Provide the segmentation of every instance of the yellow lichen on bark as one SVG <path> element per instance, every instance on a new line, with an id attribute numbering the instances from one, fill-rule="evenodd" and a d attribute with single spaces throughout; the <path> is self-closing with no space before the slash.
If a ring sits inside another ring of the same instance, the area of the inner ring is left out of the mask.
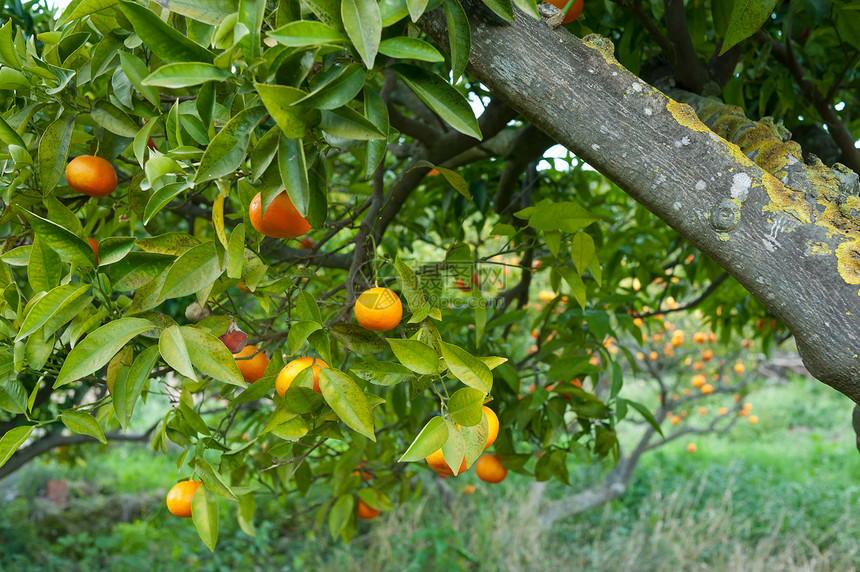
<path id="1" fill-rule="evenodd" d="M 846 241 L 839 245 L 836 250 L 837 266 L 840 275 L 846 283 L 855 285 L 860 284 L 860 241 Z"/>

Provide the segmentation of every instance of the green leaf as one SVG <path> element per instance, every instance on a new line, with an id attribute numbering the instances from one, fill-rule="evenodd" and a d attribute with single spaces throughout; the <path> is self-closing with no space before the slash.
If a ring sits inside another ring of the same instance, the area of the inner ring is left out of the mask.
<path id="1" fill-rule="evenodd" d="M 8 430 L 0 439 L 0 467 L 2 467 L 22 444 L 28 439 L 35 426 L 19 426 Z"/>
<path id="2" fill-rule="evenodd" d="M 104 100 L 99 100 L 90 113 L 91 118 L 102 127 L 108 131 L 123 137 L 134 138 L 139 130 L 139 126 L 123 111 L 114 105 Z"/>
<path id="3" fill-rule="evenodd" d="M 349 40 L 338 30 L 322 22 L 302 20 L 291 22 L 282 27 L 267 33 L 268 36 L 273 38 L 284 46 L 295 47 L 302 47 L 326 44 L 336 44 L 345 43 Z"/>
<path id="4" fill-rule="evenodd" d="M 214 241 L 210 241 L 199 245 L 187 251 L 176 260 L 168 271 L 159 296 L 162 300 L 182 297 L 196 293 L 205 289 L 212 284 L 220 277 L 224 269 L 217 254 Z"/>
<path id="5" fill-rule="evenodd" d="M 389 133 L 389 117 L 387 107 L 379 93 L 365 85 L 364 95 L 365 113 L 368 119 L 384 134 Z M 377 140 L 371 140 L 367 142 L 367 150 L 365 156 L 364 172 L 365 178 L 369 178 L 384 160 L 387 150 L 387 142 L 384 138 Z"/>
<path id="6" fill-rule="evenodd" d="M 410 379 L 413 375 L 409 369 L 399 364 L 391 362 L 363 362 L 352 365 L 349 371 L 359 377 L 376 385 L 385 386 L 390 386 Z"/>
<path id="7" fill-rule="evenodd" d="M 7 145 L 16 145 L 26 150 L 26 145 L 16 131 L 0 116 L 0 139 Z M 1 69 L 0 73 L 2 73 Z M 1 77 L 0 81 L 2 81 Z"/>
<path id="8" fill-rule="evenodd" d="M 723 54 L 738 43 L 752 36 L 769 18 L 778 0 L 735 0 L 723 44 L 719 56 Z"/>
<path id="9" fill-rule="evenodd" d="M 63 175 L 66 165 L 74 124 L 74 116 L 64 115 L 48 126 L 39 141 L 38 158 L 40 176 L 39 181 L 43 195 L 47 195 L 57 184 Z"/>
<path id="10" fill-rule="evenodd" d="M 279 138 L 278 165 L 282 182 L 291 201 L 296 209 L 303 218 L 307 216 L 310 197 L 310 189 L 304 150 L 302 139 L 293 139 L 282 136 Z"/>
<path id="11" fill-rule="evenodd" d="M 332 74 L 327 80 L 316 86 L 314 90 L 306 96 L 293 104 L 302 105 L 313 108 L 330 110 L 338 108 L 353 100 L 363 87 L 365 80 L 365 71 L 360 64 L 356 63 L 332 68 L 326 72 Z"/>
<path id="12" fill-rule="evenodd" d="M 153 329 L 153 324 L 148 320 L 137 318 L 122 318 L 108 323 L 90 333 L 77 345 L 70 351 L 64 362 L 53 387 L 57 388 L 91 374 L 102 367 L 129 341 L 138 335 Z"/>
<path id="13" fill-rule="evenodd" d="M 41 217 L 24 209 L 20 209 L 25 215 L 39 238 L 60 256 L 63 261 L 73 261 L 88 266 L 94 266 L 94 252 L 87 242 L 65 228 L 47 219 Z"/>
<path id="14" fill-rule="evenodd" d="M 414 313 L 428 304 L 427 303 L 420 282 L 410 266 L 408 265 L 398 256 L 395 260 L 395 272 L 400 289 L 406 298 L 409 307 Z"/>
<path id="15" fill-rule="evenodd" d="M 464 9 L 458 0 L 444 0 L 443 5 L 447 25 L 451 58 L 453 82 L 458 80 L 462 76 L 468 63 L 471 47 L 471 30 L 467 16 Z"/>
<path id="16" fill-rule="evenodd" d="M 337 538 L 341 531 L 348 523 L 352 515 L 355 504 L 353 495 L 348 493 L 340 496 L 335 503 L 329 514 L 329 527 L 333 539 Z"/>
<path id="17" fill-rule="evenodd" d="M 429 0 L 405 0 L 408 8 L 408 12 L 413 23 L 417 21 L 423 14 L 427 7 Z"/>
<path id="18" fill-rule="evenodd" d="M 206 486 L 199 486 L 195 492 L 192 502 L 192 519 L 199 535 L 204 544 L 213 552 L 218 538 L 218 529 L 219 509 L 217 499 L 207 490 Z"/>
<path id="19" fill-rule="evenodd" d="M 365 394 L 351 378 L 342 372 L 332 368 L 321 368 L 319 375 L 320 389 L 325 400 L 332 409 L 345 424 L 354 430 L 376 442 L 374 431 L 373 416 Z"/>
<path id="20" fill-rule="evenodd" d="M 459 389 L 452 394 L 447 405 L 448 411 L 453 421 L 465 427 L 470 427 L 480 424 L 484 414 L 482 408 L 486 393 L 470 387 Z"/>
<path id="21" fill-rule="evenodd" d="M 2 357 L 8 367 L 10 375 L 5 376 L 0 381 L 0 409 L 4 410 L 15 415 L 20 415 L 25 413 L 28 408 L 28 395 L 22 383 L 14 375 L 14 364 L 9 353 L 3 352 Z"/>
<path id="22" fill-rule="evenodd" d="M 453 472 L 455 476 L 460 474 L 460 469 L 465 456 L 466 447 L 464 439 L 461 432 L 457 430 L 452 421 L 446 419 L 445 422 L 448 426 L 448 432 L 449 436 L 448 441 L 442 446 L 443 457 L 449 467 Z"/>
<path id="23" fill-rule="evenodd" d="M 134 361 L 127 375 L 123 378 L 118 378 L 114 385 L 112 395 L 114 410 L 123 429 L 127 429 L 135 406 L 142 391 L 159 356 L 159 349 L 157 345 L 153 345 L 141 352 Z"/>
<path id="24" fill-rule="evenodd" d="M 493 376 L 489 368 L 482 362 L 458 346 L 443 342 L 441 344 L 442 356 L 452 374 L 463 383 L 487 394 L 491 392 L 493 380 Z"/>
<path id="25" fill-rule="evenodd" d="M 661 437 L 664 437 L 661 427 L 650 411 L 642 404 L 631 400 L 619 398 L 618 401 L 620 402 L 623 400 L 625 404 L 636 409 L 655 430 Z"/>
<path id="26" fill-rule="evenodd" d="M 73 411 L 65 411 L 59 417 L 65 426 L 74 433 L 87 435 L 91 436 L 106 445 L 107 441 L 101 428 L 95 418 L 91 415 L 86 413 Z"/>
<path id="27" fill-rule="evenodd" d="M 402 37 L 395 37 L 381 41 L 378 52 L 390 57 L 417 60 L 431 62 L 440 62 L 444 61 L 444 56 L 434 47 L 430 44 L 422 40 L 416 38 Z"/>
<path id="28" fill-rule="evenodd" d="M 246 157 L 247 149 L 252 131 L 266 113 L 266 109 L 262 106 L 259 106 L 243 110 L 230 120 L 212 140 L 208 146 L 201 160 L 195 179 L 196 184 L 229 175 L 238 169 Z"/>
<path id="29" fill-rule="evenodd" d="M 455 129 L 460 132 L 480 140 L 482 136 L 477 120 L 468 102 L 463 95 L 439 76 L 412 65 L 404 64 L 396 64 L 390 66 L 416 94 L 427 105 Z"/>
<path id="30" fill-rule="evenodd" d="M 338 341 L 347 349 L 360 355 L 380 353 L 388 347 L 380 336 L 357 325 L 351 324 L 335 324 L 329 330 L 332 336 Z"/>
<path id="31" fill-rule="evenodd" d="M 232 73 L 212 65 L 198 62 L 194 63 L 177 62 L 164 65 L 157 69 L 142 80 L 142 85 L 170 88 L 181 88 L 199 85 L 208 81 L 225 81 L 231 77 Z"/>
<path id="32" fill-rule="evenodd" d="M 422 460 L 443 447 L 448 440 L 449 432 L 448 426 L 440 416 L 435 416 L 428 422 L 415 439 L 404 454 L 399 460 L 399 462 L 409 462 Z"/>
<path id="33" fill-rule="evenodd" d="M 10 17 L 0 29 L 0 64 L 16 69 L 21 69 L 21 63 L 13 41 L 13 22 Z M 4 16 L 8 16 L 8 12 L 4 12 Z"/>
<path id="34" fill-rule="evenodd" d="M 197 458 L 194 463 L 195 470 L 203 482 L 206 489 L 210 492 L 231 500 L 237 500 L 236 496 L 227 483 L 222 475 L 215 470 L 208 461 L 202 458 Z"/>
<path id="35" fill-rule="evenodd" d="M 256 502 L 254 494 L 247 494 L 239 498 L 238 515 L 237 514 L 238 523 L 242 531 L 246 534 L 253 537 L 257 535 L 253 523 L 253 518 L 256 508 Z"/>
<path id="36" fill-rule="evenodd" d="M 576 267 L 581 276 L 595 258 L 595 247 L 594 242 L 591 236 L 584 232 L 578 232 L 572 239 L 570 247 L 572 261 Z"/>
<path id="37" fill-rule="evenodd" d="M 382 140 L 386 137 L 371 121 L 351 108 L 346 106 L 333 110 L 325 110 L 321 111 L 319 126 L 322 130 L 330 134 L 344 139 L 357 140 Z"/>
<path id="38" fill-rule="evenodd" d="M 293 87 L 278 85 L 255 84 L 255 88 L 269 113 L 274 119 L 284 136 L 296 139 L 302 138 L 309 126 L 319 120 L 319 111 L 291 105 L 305 97 L 308 93 Z"/>
<path id="39" fill-rule="evenodd" d="M 239 24 L 244 25 L 250 32 L 239 40 L 240 48 L 244 57 L 245 61 L 249 63 L 260 57 L 261 37 L 260 31 L 263 24 L 266 5 L 266 0 L 239 0 L 238 19 Z"/>
<path id="40" fill-rule="evenodd" d="M 298 351 L 305 343 L 310 335 L 323 327 L 319 322 L 305 320 L 292 324 L 288 333 L 287 343 L 290 355 L 295 355 Z"/>
<path id="41" fill-rule="evenodd" d="M 368 69 L 372 69 L 377 54 L 381 39 L 382 23 L 380 11 L 376 0 L 341 0 L 341 15 L 344 27 L 353 45 Z"/>
<path id="42" fill-rule="evenodd" d="M 213 25 L 218 25 L 226 18 L 236 12 L 238 8 L 238 0 L 153 0 L 158 4 L 178 14 Z"/>
<path id="43" fill-rule="evenodd" d="M 180 32 L 166 23 L 156 14 L 144 6 L 128 1 L 120 0 L 119 5 L 122 12 L 132 25 L 134 31 L 159 58 L 166 62 L 199 62 L 212 63 L 214 59 L 214 54 L 188 38 Z"/>
<path id="44" fill-rule="evenodd" d="M 191 326 L 182 326 L 180 329 L 192 364 L 203 374 L 218 380 L 245 389 L 246 385 L 231 353 L 220 339 L 202 329 Z"/>
<path id="45" fill-rule="evenodd" d="M 482 0 L 482 2 L 501 18 L 508 22 L 513 22 L 514 18 L 513 7 L 510 0 Z"/>
<path id="46" fill-rule="evenodd" d="M 156 214 L 157 214 L 164 208 L 177 196 L 188 188 L 188 182 L 178 182 L 165 185 L 157 190 L 150 196 L 144 209 L 144 224 L 148 224 Z"/>
<path id="47" fill-rule="evenodd" d="M 422 342 L 414 340 L 405 340 L 392 338 L 388 338 L 387 340 L 396 358 L 405 366 L 411 370 L 419 374 L 424 375 L 434 374 L 439 372 L 439 356 L 432 347 Z"/>
<path id="48" fill-rule="evenodd" d="M 191 363 L 191 359 L 183 336 L 179 326 L 175 325 L 164 330 L 159 338 L 159 349 L 162 359 L 177 372 L 196 381 L 197 379 Z"/>
<path id="49" fill-rule="evenodd" d="M 597 220 L 591 213 L 575 202 L 551 202 L 547 201 L 515 213 L 516 218 L 529 220 L 528 224 L 539 231 L 550 231 L 559 230 L 565 232 L 574 233 L 588 226 Z"/>
<path id="50" fill-rule="evenodd" d="M 229 260 L 228 258 L 227 273 L 228 277 L 235 279 L 241 278 L 244 264 L 244 251 L 245 229 L 244 223 L 239 223 L 233 230 L 230 235 L 228 248 Z"/>
<path id="51" fill-rule="evenodd" d="M 15 339 L 16 342 L 22 340 L 42 326 L 58 313 L 65 305 L 73 302 L 84 295 L 89 289 L 89 284 L 74 283 L 59 286 L 53 289 L 35 303 L 25 318 Z M 56 328 L 46 334 L 51 335 Z M 68 316 L 68 321 L 74 316 Z"/>

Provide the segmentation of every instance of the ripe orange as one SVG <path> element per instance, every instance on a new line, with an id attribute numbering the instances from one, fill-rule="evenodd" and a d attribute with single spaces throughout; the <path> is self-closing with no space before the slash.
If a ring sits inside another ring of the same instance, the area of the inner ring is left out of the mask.
<path id="1" fill-rule="evenodd" d="M 707 414 L 707 409 L 704 407 L 700 407 L 699 410 L 699 414 L 703 416 Z"/>
<path id="2" fill-rule="evenodd" d="M 713 351 L 709 349 L 702 351 L 702 360 L 707 362 L 713 359 L 714 355 Z"/>
<path id="3" fill-rule="evenodd" d="M 507 475 L 507 470 L 495 455 L 491 454 L 484 454 L 475 464 L 475 470 L 478 477 L 485 482 L 494 483 L 498 483 L 504 480 Z"/>
<path id="4" fill-rule="evenodd" d="M 701 388 L 702 393 L 705 394 L 709 394 L 713 393 L 714 389 L 712 385 L 710 384 L 704 384 Z"/>
<path id="5" fill-rule="evenodd" d="M 698 344 L 704 344 L 707 339 L 707 337 L 705 333 L 701 332 L 695 332 L 693 336 L 693 341 Z"/>
<path id="6" fill-rule="evenodd" d="M 720 416 L 724 415 L 728 412 L 728 408 L 726 407 L 720 407 L 718 411 L 718 413 Z"/>
<path id="7" fill-rule="evenodd" d="M 397 294 L 388 288 L 376 287 L 363 292 L 356 301 L 354 308 L 355 317 L 359 325 L 371 331 L 384 332 L 392 329 L 398 325 L 402 317 L 402 304 Z"/>
<path id="8" fill-rule="evenodd" d="M 99 266 L 99 257 L 98 252 L 99 240 L 92 238 L 86 238 L 89 244 L 94 253 L 95 257 L 95 266 Z"/>
<path id="9" fill-rule="evenodd" d="M 313 249 L 315 245 L 313 239 L 305 237 L 307 238 L 302 238 L 299 242 L 299 249 L 309 250 Z"/>
<path id="10" fill-rule="evenodd" d="M 287 364 L 279 373 L 276 380 L 276 391 L 282 398 L 298 374 L 309 367 L 312 368 L 314 383 L 314 391 L 321 393 L 319 382 L 319 373 L 320 369 L 330 367 L 322 359 L 309 356 L 296 359 Z"/>
<path id="11" fill-rule="evenodd" d="M 190 480 L 180 482 L 173 486 L 166 496 L 166 503 L 169 511 L 174 515 L 179 517 L 188 518 L 192 516 L 191 505 L 193 497 L 197 489 L 202 483 L 202 481 L 194 481 Z"/>
<path id="12" fill-rule="evenodd" d="M 484 405 L 483 410 L 487 417 L 488 421 L 488 430 L 487 441 L 484 450 L 490 447 L 495 441 L 498 435 L 499 429 L 499 421 L 497 415 L 488 407 Z"/>
<path id="13" fill-rule="evenodd" d="M 469 495 L 473 494 L 476 490 L 476 486 L 472 484 L 468 484 L 464 487 L 463 494 L 468 495 Z"/>
<path id="14" fill-rule="evenodd" d="M 745 371 L 745 367 L 743 363 L 738 362 L 734 365 L 733 369 L 735 373 L 739 374 L 743 374 Z"/>
<path id="15" fill-rule="evenodd" d="M 697 451 L 697 447 L 696 444 L 691 442 L 692 443 L 688 443 L 687 447 L 687 451 L 690 453 L 694 453 Z"/>
<path id="16" fill-rule="evenodd" d="M 673 425 L 677 425 L 680 423 L 681 419 L 681 417 L 677 415 L 674 415 L 671 420 L 671 422 Z"/>
<path id="17" fill-rule="evenodd" d="M 65 172 L 66 181 L 71 188 L 80 193 L 93 197 L 101 198 L 110 195 L 115 189 L 117 185 L 117 177 L 114 168 L 110 162 L 103 158 L 87 155 L 75 157 L 67 166 Z"/>
<path id="18" fill-rule="evenodd" d="M 360 499 L 358 501 L 357 510 L 358 518 L 368 520 L 374 519 L 382 513 L 378 510 L 371 507 L 366 503 Z"/>
<path id="19" fill-rule="evenodd" d="M 253 227 L 262 234 L 276 238 L 296 238 L 308 232 L 312 228 L 306 219 L 300 215 L 285 191 L 276 196 L 264 213 L 262 211 L 262 202 L 261 193 L 256 194 L 249 207 L 249 217 Z"/>
<path id="20" fill-rule="evenodd" d="M 253 383 L 262 378 L 270 361 L 267 355 L 254 345 L 246 345 L 242 350 L 237 353 L 233 354 L 235 361 L 246 383 Z M 235 359 L 236 358 L 250 358 L 248 359 Z"/>
<path id="21" fill-rule="evenodd" d="M 752 424 L 757 424 L 759 420 L 758 416 L 756 415 L 750 415 L 748 421 Z"/>
<path id="22" fill-rule="evenodd" d="M 705 376 L 701 374 L 697 374 L 692 377 L 692 385 L 695 387 L 701 387 L 706 384 L 705 383 L 706 379 Z"/>
<path id="23" fill-rule="evenodd" d="M 448 476 L 452 476 L 454 475 L 453 471 L 445 460 L 443 454 L 442 449 L 440 449 L 435 452 L 425 458 L 425 459 L 432 469 L 441 475 Z M 458 475 L 463 473 L 467 468 L 465 457 L 462 461 Z"/>

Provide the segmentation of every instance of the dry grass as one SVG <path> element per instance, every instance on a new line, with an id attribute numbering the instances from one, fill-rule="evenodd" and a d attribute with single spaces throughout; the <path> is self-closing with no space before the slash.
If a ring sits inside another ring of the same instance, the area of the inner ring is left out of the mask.
<path id="1" fill-rule="evenodd" d="M 367 528 L 348 546 L 333 546 L 319 569 L 342 572 L 456 570 L 533 571 L 584 570 L 597 572 L 644 571 L 845 572 L 856 570 L 860 556 L 854 540 L 843 535 L 846 524 L 856 529 L 848 494 L 842 515 L 825 530 L 803 525 L 803 521 L 792 517 L 778 490 L 769 495 L 765 506 L 750 507 L 744 489 L 749 483 L 738 483 L 733 476 L 717 488 L 714 481 L 726 475 L 706 472 L 673 489 L 659 479 L 652 481 L 647 495 L 637 500 L 635 511 L 618 505 L 553 526 L 552 530 L 541 530 L 538 525 L 541 503 L 522 493 L 527 487 L 480 487 L 472 497 L 431 485 L 420 503 L 386 514 Z M 716 495 L 710 493 L 716 488 L 722 491 Z"/>

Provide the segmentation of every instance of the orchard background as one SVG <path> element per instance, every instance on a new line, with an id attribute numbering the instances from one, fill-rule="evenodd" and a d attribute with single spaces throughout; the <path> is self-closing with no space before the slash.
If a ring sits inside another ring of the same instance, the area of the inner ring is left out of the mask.
<path id="1" fill-rule="evenodd" d="M 859 394 L 856 324 L 860 262 L 856 93 L 860 13 L 850 1 L 573 2 L 564 28 L 558 8 L 518 1 L 228 0 L 76 0 L 54 13 L 41 2 L 6 4 L 0 29 L 0 287 L 0 479 L 3 485 L 0 564 L 4 570 L 51 569 L 69 561 L 81 569 L 184 568 L 465 569 L 852 569 L 857 566 L 856 464 L 849 409 Z"/>

